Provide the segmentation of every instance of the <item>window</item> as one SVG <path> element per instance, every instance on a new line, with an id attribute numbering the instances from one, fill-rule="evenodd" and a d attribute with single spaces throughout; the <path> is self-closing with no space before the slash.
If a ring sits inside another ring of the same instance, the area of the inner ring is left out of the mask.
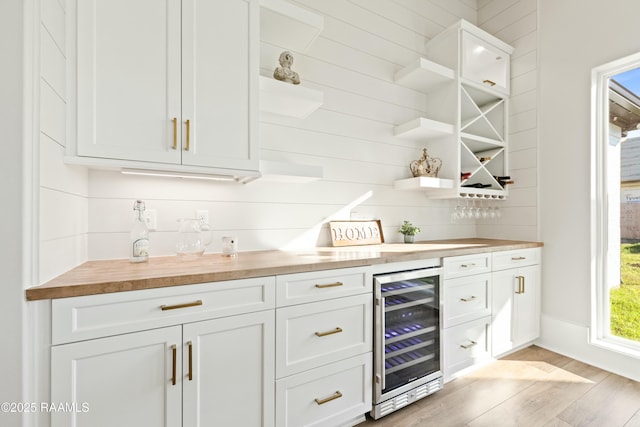
<path id="1" fill-rule="evenodd" d="M 629 222 L 627 217 L 636 206 L 626 206 L 621 202 L 632 200 L 634 192 L 630 193 L 628 188 L 621 191 L 621 184 L 624 179 L 623 168 L 628 175 L 630 169 L 623 167 L 624 160 L 621 156 L 625 142 L 640 133 L 635 130 L 640 120 L 640 109 L 636 97 L 619 82 L 640 70 L 640 53 L 596 68 L 592 72 L 592 115 L 591 216 L 592 290 L 591 343 L 612 349 L 640 356 L 640 340 L 630 338 L 612 326 L 616 326 L 618 319 L 611 316 L 622 312 L 612 302 L 617 303 L 620 296 L 621 274 L 621 241 L 629 231 L 620 226 Z M 638 174 L 640 184 L 640 163 L 631 175 Z M 624 315 L 636 316 L 640 320 L 640 313 L 626 313 L 622 310 Z M 640 263 L 636 267 L 640 273 Z"/>

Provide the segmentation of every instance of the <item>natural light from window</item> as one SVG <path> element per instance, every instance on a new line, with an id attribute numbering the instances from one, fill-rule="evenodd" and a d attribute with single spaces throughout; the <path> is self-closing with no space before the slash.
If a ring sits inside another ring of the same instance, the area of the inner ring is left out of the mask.
<path id="1" fill-rule="evenodd" d="M 640 54 L 603 65 L 593 70 L 592 179 L 592 242 L 593 276 L 591 342 L 618 351 L 640 355 L 640 130 Z"/>

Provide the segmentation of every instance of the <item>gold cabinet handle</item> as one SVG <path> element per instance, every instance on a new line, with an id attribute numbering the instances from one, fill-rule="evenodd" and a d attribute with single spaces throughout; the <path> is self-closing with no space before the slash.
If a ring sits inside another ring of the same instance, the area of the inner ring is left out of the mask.
<path id="1" fill-rule="evenodd" d="M 336 287 L 343 286 L 343 283 L 341 282 L 333 282 L 335 283 L 323 284 L 316 284 L 315 287 L 318 288 L 322 289 L 325 288 Z"/>
<path id="2" fill-rule="evenodd" d="M 190 121 L 188 118 L 185 122 L 186 126 L 186 141 L 184 150 L 187 151 L 189 151 L 190 147 Z"/>
<path id="3" fill-rule="evenodd" d="M 320 405 L 324 404 L 331 401 L 342 397 L 343 396 L 341 392 L 340 391 L 336 391 L 334 394 L 328 397 L 322 399 L 316 398 L 314 399 L 317 404 Z"/>
<path id="4" fill-rule="evenodd" d="M 490 86 L 494 86 L 497 84 L 491 80 L 487 79 L 482 82 L 485 84 L 489 84 Z"/>
<path id="5" fill-rule="evenodd" d="M 187 342 L 188 350 L 188 380 L 192 382 L 193 374 L 193 356 L 192 352 L 193 348 L 193 344 L 191 340 Z"/>
<path id="6" fill-rule="evenodd" d="M 476 299 L 476 296 L 472 296 L 468 298 L 460 298 L 460 301 L 464 302 L 468 302 L 472 301 Z"/>
<path id="7" fill-rule="evenodd" d="M 191 307 L 204 305 L 203 304 L 202 300 L 198 300 L 193 302 L 181 304 L 173 305 L 161 305 L 160 308 L 163 311 L 178 309 Z"/>
<path id="8" fill-rule="evenodd" d="M 171 381 L 172 385 L 176 385 L 176 381 L 177 363 L 177 348 L 175 344 L 170 347 L 172 351 L 172 379 Z"/>
<path id="9" fill-rule="evenodd" d="M 478 343 L 474 341 L 470 340 L 468 340 L 472 343 L 465 346 L 466 345 L 461 344 L 460 347 L 464 349 L 468 349 L 473 347 L 477 345 Z"/>
<path id="10" fill-rule="evenodd" d="M 475 267 L 476 265 L 475 263 L 472 263 L 468 264 L 461 264 L 460 267 L 462 268 L 466 268 Z"/>
<path id="11" fill-rule="evenodd" d="M 518 291 L 516 291 L 516 294 L 524 294 L 525 292 L 525 277 L 523 276 L 516 276 L 516 277 L 518 280 Z"/>
<path id="12" fill-rule="evenodd" d="M 177 119 L 175 116 L 172 120 L 173 124 L 173 144 L 172 149 L 176 150 L 177 148 Z"/>
<path id="13" fill-rule="evenodd" d="M 334 334 L 343 332 L 343 329 L 339 327 L 337 327 L 334 329 L 329 331 L 323 332 L 315 332 L 315 335 L 319 337 L 322 337 Z"/>
<path id="14" fill-rule="evenodd" d="M 522 256 L 518 256 L 520 257 L 512 257 L 511 260 L 514 261 L 526 260 L 526 257 Z"/>

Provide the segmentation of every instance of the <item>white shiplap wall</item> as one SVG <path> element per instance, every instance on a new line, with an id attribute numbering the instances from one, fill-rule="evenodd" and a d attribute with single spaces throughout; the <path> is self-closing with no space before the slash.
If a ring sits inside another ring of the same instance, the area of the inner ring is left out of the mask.
<path id="1" fill-rule="evenodd" d="M 430 200 L 419 193 L 392 190 L 392 181 L 410 176 L 408 163 L 421 155 L 421 145 L 393 137 L 393 126 L 421 115 L 426 110 L 427 96 L 392 83 L 394 72 L 423 53 L 425 42 L 462 17 L 474 23 L 482 16 L 482 27 L 517 46 L 513 64 L 514 89 L 512 136 L 514 143 L 512 169 L 516 181 L 504 220 L 506 226 L 478 225 L 481 235 L 529 239 L 536 237 L 535 210 L 535 163 L 530 163 L 530 150 L 535 150 L 535 131 L 531 131 L 531 109 L 535 118 L 535 76 L 535 30 L 535 10 L 528 11 L 535 0 L 511 1 L 506 0 L 480 1 L 480 11 L 474 0 L 300 0 L 292 2 L 325 16 L 324 30 L 307 53 L 295 52 L 293 69 L 300 73 L 304 85 L 325 92 L 325 104 L 305 120 L 263 115 L 260 126 L 261 156 L 265 159 L 323 166 L 325 179 L 305 184 L 258 181 L 245 185 L 127 176 L 107 171 L 89 171 L 86 179 L 82 170 L 62 165 L 64 136 L 43 136 L 42 204 L 56 213 L 42 218 L 42 268 L 44 278 L 71 265 L 85 254 L 90 259 L 125 258 L 134 199 L 145 199 L 148 208 L 157 210 L 158 230 L 151 233 L 152 256 L 173 254 L 178 217 L 193 216 L 196 209 L 209 209 L 215 238 L 209 252 L 218 252 L 222 235 L 238 236 L 241 251 L 329 244 L 329 237 L 325 222 L 329 219 L 349 219 L 351 215 L 382 219 L 386 241 L 401 241 L 397 229 L 404 218 L 421 226 L 420 240 L 477 236 L 476 223 L 451 224 L 452 201 Z M 261 43 L 261 74 L 270 75 L 284 47 Z M 54 100 L 64 103 L 65 90 L 58 91 Z M 64 258 L 61 266 L 54 262 L 58 256 Z"/>
<path id="2" fill-rule="evenodd" d="M 478 0 L 478 26 L 500 38 L 515 48 L 511 61 L 511 94 L 509 108 L 509 163 L 510 175 L 515 182 L 509 189 L 509 198 L 502 206 L 502 219 L 498 222 L 486 222 L 478 225 L 478 236 L 512 239 L 539 240 L 538 215 L 538 200 L 537 93 L 537 0 Z"/>
<path id="3" fill-rule="evenodd" d="M 40 0 L 40 26 L 39 35 L 40 64 L 39 129 L 39 156 L 40 160 L 39 177 L 39 206 L 40 218 L 38 230 L 40 243 L 37 258 L 39 262 L 39 281 L 44 282 L 77 265 L 87 259 L 87 249 L 88 175 L 86 169 L 68 166 L 63 163 L 64 149 L 67 142 L 67 127 L 66 106 L 69 95 L 68 88 L 73 85 L 67 82 L 67 58 L 66 19 L 67 10 L 64 0 Z"/>

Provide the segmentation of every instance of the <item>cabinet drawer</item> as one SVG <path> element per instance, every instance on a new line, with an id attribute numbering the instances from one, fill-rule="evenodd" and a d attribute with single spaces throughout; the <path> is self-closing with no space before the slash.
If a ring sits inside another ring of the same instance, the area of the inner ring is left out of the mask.
<path id="1" fill-rule="evenodd" d="M 276 381 L 276 425 L 293 427 L 302 426 L 332 426 L 343 425 L 361 416 L 371 410 L 372 398 L 371 394 L 372 378 L 372 357 L 370 352 L 353 358 L 348 359 L 295 375 Z"/>
<path id="2" fill-rule="evenodd" d="M 276 377 L 279 378 L 367 352 L 372 351 L 372 294 L 365 294 L 347 298 L 276 309 Z"/>
<path id="3" fill-rule="evenodd" d="M 58 299 L 52 300 L 52 345 L 179 324 L 275 308 L 275 277 L 258 278 L 237 280 L 106 294 Z"/>
<path id="4" fill-rule="evenodd" d="M 443 262 L 445 279 L 448 278 L 460 277 L 487 272 L 491 272 L 491 253 L 484 253 L 480 254 L 444 258 Z"/>
<path id="5" fill-rule="evenodd" d="M 473 365 L 489 359 L 491 354 L 490 345 L 490 334 L 489 330 L 491 321 L 491 315 L 477 320 L 461 324 L 457 326 L 443 330 L 444 350 L 444 372 L 445 380 L 449 379 L 457 372 Z"/>
<path id="6" fill-rule="evenodd" d="M 276 276 L 277 288 L 276 295 L 278 307 L 323 300 L 372 292 L 372 278 L 371 267 L 359 267 L 355 268 L 338 269 Z"/>
<path id="7" fill-rule="evenodd" d="M 535 265 L 540 263 L 541 252 L 541 248 L 529 248 L 525 249 L 495 252 L 492 255 L 492 262 L 494 271 L 520 267 L 521 266 Z"/>
<path id="8" fill-rule="evenodd" d="M 445 280 L 442 291 L 444 304 L 443 311 L 443 327 L 447 328 L 462 323 L 480 318 L 491 314 L 491 273 L 485 273 L 465 277 Z"/>

